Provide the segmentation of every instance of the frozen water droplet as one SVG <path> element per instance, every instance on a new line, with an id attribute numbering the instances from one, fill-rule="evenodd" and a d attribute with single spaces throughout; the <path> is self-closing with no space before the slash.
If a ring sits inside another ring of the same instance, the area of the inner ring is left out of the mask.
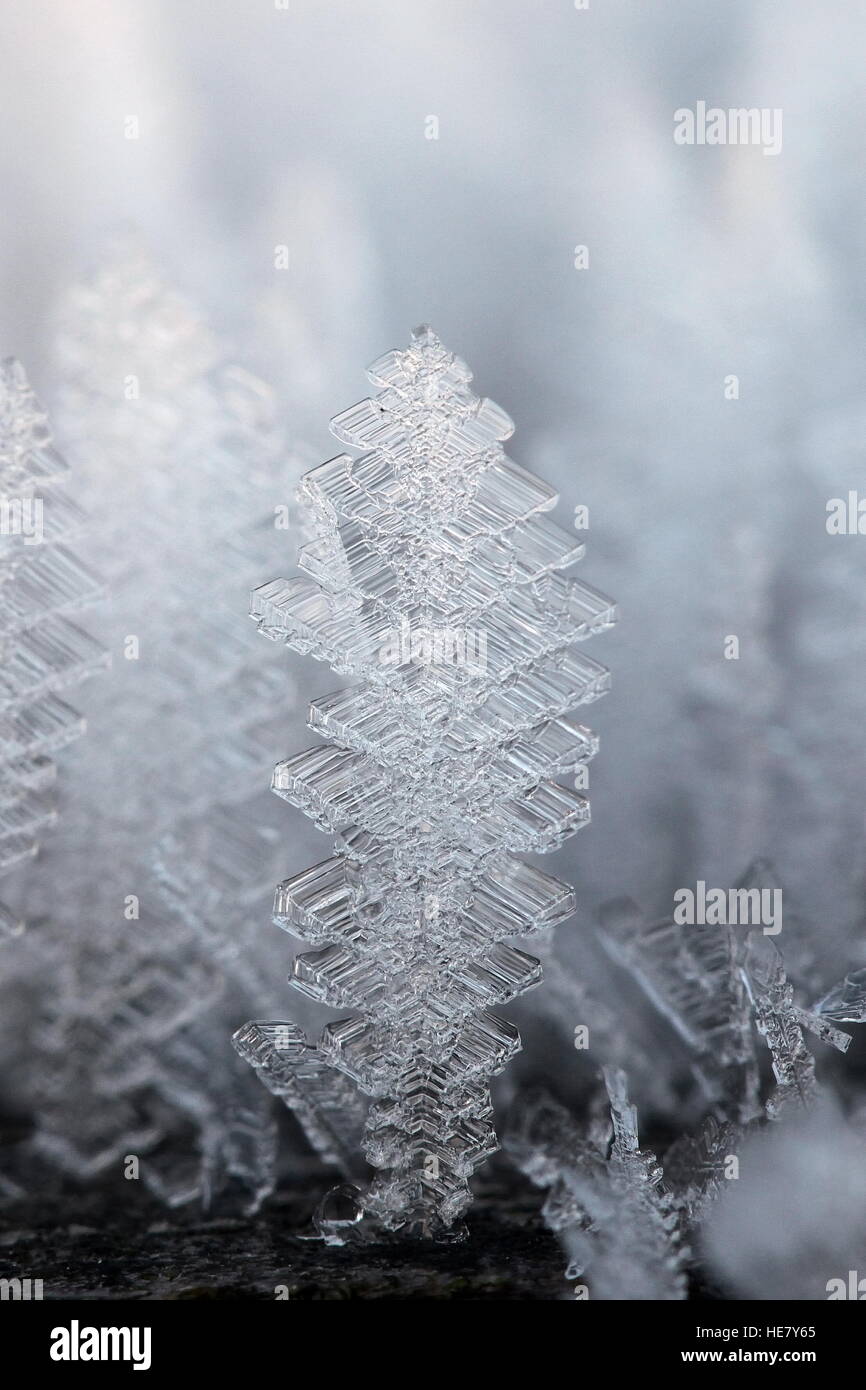
<path id="1" fill-rule="evenodd" d="M 360 1223 L 364 1213 L 359 1189 L 349 1184 L 343 1184 L 330 1190 L 320 1202 L 314 1214 L 314 1223 L 321 1237 L 327 1244 L 340 1245 L 345 1244 Z"/>

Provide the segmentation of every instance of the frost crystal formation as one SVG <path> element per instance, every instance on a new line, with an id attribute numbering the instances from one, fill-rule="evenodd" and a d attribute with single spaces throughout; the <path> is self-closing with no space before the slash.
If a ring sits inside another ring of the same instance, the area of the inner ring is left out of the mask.
<path id="1" fill-rule="evenodd" d="M 866 969 L 855 969 L 808 1008 L 799 1004 L 778 946 L 757 927 L 691 927 L 667 918 L 653 921 L 630 899 L 617 899 L 601 907 L 599 935 L 607 953 L 640 988 L 648 1005 L 688 1046 L 692 1074 L 705 1107 L 700 1127 L 666 1147 L 662 1167 L 651 1150 L 639 1147 L 636 1109 L 630 1102 L 625 1071 L 617 1067 L 602 1067 L 606 1097 L 596 1088 L 580 1121 L 548 1093 L 516 1098 L 504 1147 L 521 1171 L 547 1193 L 541 1215 L 558 1236 L 569 1258 L 568 1278 L 588 1278 L 592 1298 L 669 1300 L 686 1298 L 688 1272 L 703 1279 L 703 1228 L 732 1179 L 741 1178 L 740 1154 L 749 1138 L 813 1106 L 820 1094 L 814 1058 L 806 1042 L 807 1033 L 844 1055 L 853 1036 L 835 1025 L 866 1022 Z M 770 883 L 780 888 L 772 864 L 755 860 L 740 881 L 739 889 L 753 892 Z M 642 1045 L 637 1034 L 630 1034 L 638 1009 L 623 993 L 626 1043 L 639 1065 Z M 592 1036 L 601 1053 L 622 1047 L 603 1016 L 600 1029 L 593 1014 Z M 762 1038 L 769 1053 L 773 1083 L 762 1077 Z M 686 1073 L 671 1072 L 681 1103 Z M 581 990 L 569 996 L 582 1003 L 590 998 Z M 579 1285 L 575 1297 L 586 1296 L 586 1286 Z M 643 1090 L 648 1079 L 638 1064 Z"/>
<path id="2" fill-rule="evenodd" d="M 243 612 L 242 591 L 259 581 L 276 536 L 272 503 L 289 495 L 289 463 L 280 467 L 279 428 L 267 386 L 235 364 L 192 305 L 166 285 L 146 257 L 121 249 L 93 278 L 70 290 L 60 339 L 62 434 L 76 441 L 87 462 L 77 479 L 98 511 L 108 595 L 100 614 L 102 633 L 116 660 L 90 701 L 86 755 L 71 759 L 70 794 L 52 857 L 27 893 L 31 915 L 45 923 L 30 948 L 36 957 L 32 1041 L 39 1106 L 30 1147 L 56 1180 L 93 1181 L 132 1153 L 142 1157 L 141 1182 L 173 1206 L 199 1199 L 214 1210 L 255 1201 L 270 1182 L 273 1106 L 247 1069 L 225 1049 L 225 1030 L 250 1010 L 236 992 L 262 997 L 265 949 L 250 951 L 242 932 L 266 908 L 262 889 L 279 874 L 276 837 L 265 833 L 275 808 L 263 790 L 274 742 L 264 728 L 280 694 L 284 709 L 291 694 L 278 651 L 264 652 Z"/>
<path id="3" fill-rule="evenodd" d="M 542 1212 L 547 1227 L 557 1233 L 570 1259 L 566 1277 L 579 1280 L 588 1270 L 594 1299 L 674 1301 L 685 1297 L 688 1248 L 684 1246 L 677 1202 L 665 1186 L 664 1175 L 654 1152 L 639 1146 L 637 1111 L 629 1100 L 625 1073 L 616 1068 L 603 1068 L 608 1116 L 595 1115 L 585 1131 L 557 1101 L 542 1092 L 515 1105 L 515 1123 L 504 1144 L 519 1168 L 538 1186 L 548 1191 Z"/>
<path id="4" fill-rule="evenodd" d="M 54 447 L 48 420 L 17 361 L 8 358 L 0 366 L 0 583 L 3 603 L 0 618 L 2 748 L 0 754 L 0 872 L 5 873 L 37 853 L 39 833 L 56 818 L 51 788 L 55 775 L 54 754 L 83 732 L 83 719 L 57 694 L 106 665 L 106 654 L 90 636 L 69 621 L 68 613 L 101 595 L 101 585 L 67 545 L 84 522 L 84 513 L 59 486 L 68 466 Z M 14 914 L 0 906 L 0 938 L 17 934 L 21 926 Z"/>
<path id="5" fill-rule="evenodd" d="M 557 493 L 507 457 L 502 447 L 514 424 L 496 404 L 470 393 L 470 370 L 425 327 L 414 332 L 408 351 L 389 351 L 368 370 L 379 393 L 335 417 L 331 429 L 341 441 L 364 450 L 359 458 L 342 453 L 305 475 L 299 494 L 316 519 L 314 538 L 300 551 L 301 578 L 276 580 L 254 592 L 252 613 L 264 635 L 325 661 L 357 683 L 312 701 L 309 724 L 326 742 L 286 759 L 276 767 L 272 789 L 337 837 L 334 856 L 278 886 L 276 923 L 313 947 L 294 962 L 293 985 L 324 1005 L 358 1011 L 326 1025 L 319 1053 L 373 1099 L 364 1130 L 364 1153 L 377 1173 L 363 1200 L 364 1211 L 383 1227 L 436 1234 L 469 1206 L 469 1175 L 496 1147 L 488 1082 L 520 1048 L 518 1030 L 491 1010 L 540 982 L 540 964 L 507 941 L 551 926 L 573 913 L 573 889 L 514 856 L 554 850 L 590 818 L 587 800 L 562 782 L 595 754 L 598 740 L 568 712 L 607 691 L 608 671 L 572 648 L 615 620 L 611 600 L 560 572 L 582 556 L 583 543 L 548 519 Z"/>

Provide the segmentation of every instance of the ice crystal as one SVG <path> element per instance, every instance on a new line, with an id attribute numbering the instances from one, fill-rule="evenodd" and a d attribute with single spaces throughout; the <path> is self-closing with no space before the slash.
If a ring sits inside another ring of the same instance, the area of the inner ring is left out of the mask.
<path id="1" fill-rule="evenodd" d="M 769 1118 L 776 1118 L 784 1106 L 793 1101 L 806 1105 L 814 1100 L 818 1089 L 813 1055 L 806 1045 L 804 1031 L 810 1032 L 821 1041 L 844 1053 L 850 1045 L 851 1035 L 833 1026 L 833 1021 L 864 1021 L 861 971 L 852 973 L 810 1010 L 795 1004 L 793 985 L 788 980 L 782 955 L 772 940 L 754 932 L 749 939 L 742 973 L 753 1007 L 756 1026 L 769 1047 L 776 1086 L 765 1104 Z"/>
<path id="2" fill-rule="evenodd" d="M 704 1099 L 723 1122 L 744 1126 L 767 1113 L 771 1119 L 792 1099 L 807 1105 L 816 1095 L 815 1061 L 805 1042 L 804 1031 L 842 1053 L 847 1050 L 852 1036 L 833 1025 L 840 1021 L 862 1022 L 866 1016 L 866 972 L 854 971 L 810 1009 L 797 1003 L 780 948 L 759 926 L 708 925 L 699 927 L 679 924 L 671 917 L 651 921 L 630 899 L 618 899 L 601 907 L 598 938 L 606 954 L 633 979 L 649 1007 L 663 1018 L 686 1047 L 692 1074 Z M 779 883 L 770 864 L 756 860 L 738 882 L 737 889 L 748 890 Z M 768 1046 L 776 1087 L 763 1104 L 760 1082 L 760 1052 L 756 1047 L 755 1028 Z"/>
<path id="3" fill-rule="evenodd" d="M 150 1079 L 151 1092 L 164 1100 L 167 1113 L 160 1127 L 161 1143 L 149 1152 L 141 1165 L 141 1177 L 146 1187 L 169 1206 L 180 1207 L 193 1203 L 218 1214 L 253 1214 L 273 1189 L 277 1155 L 277 1127 L 271 1099 L 258 1087 L 250 1086 L 248 1070 L 239 1071 L 240 1064 L 215 1066 L 225 1036 L 220 1018 L 200 1019 L 171 1037 L 161 1051 L 161 1067 Z M 187 1133 L 178 1118 L 187 1120 Z"/>
<path id="4" fill-rule="evenodd" d="M 792 1099 L 805 1103 L 813 1099 L 817 1088 L 814 1059 L 805 1043 L 801 1022 L 795 1011 L 792 986 L 788 982 L 780 952 L 773 942 L 761 934 L 753 934 L 749 939 L 743 976 L 748 988 L 754 1011 L 756 1025 L 771 1052 L 773 1071 L 777 1084 L 776 1090 L 768 1102 L 768 1113 L 774 1118 L 783 1104 Z"/>
<path id="5" fill-rule="evenodd" d="M 78 768 L 66 823 L 35 910 L 43 915 L 62 969 L 41 973 L 51 990 L 36 1002 L 33 1048 L 40 1061 L 36 1148 L 63 1170 L 90 1177 L 131 1150 L 143 1155 L 181 1126 L 193 1132 L 203 1198 L 236 1169 L 230 1136 L 263 1100 L 225 1042 L 230 1018 L 213 1014 L 227 977 L 219 951 L 204 952 L 196 927 L 204 915 L 226 935 L 236 930 L 272 868 L 262 854 L 261 798 L 271 756 L 261 738 L 277 700 L 291 693 L 278 661 L 264 662 L 238 596 L 259 577 L 277 541 L 274 506 L 290 496 L 294 460 L 283 455 L 271 394 L 265 384 L 233 363 L 194 308 L 168 287 L 144 256 L 126 251 L 69 294 L 59 347 L 65 431 L 88 446 L 83 474 L 101 518 L 110 601 L 106 608 L 106 638 L 117 659 L 89 708 L 92 744 Z M 153 862 L 156 845 L 165 839 L 192 852 L 167 904 Z M 190 1187 L 182 1173 L 147 1170 L 171 1201 Z M 208 1062 L 204 1040 L 224 1051 L 221 1065 Z M 223 1117 L 227 1148 L 218 1155 L 216 1115 Z M 261 1190 L 265 1179 L 255 1177 L 249 1192 Z M 262 978 L 252 970 L 251 997 Z M 267 1155 L 266 1126 L 259 1151 Z"/>
<path id="6" fill-rule="evenodd" d="M 703 1218 L 705 1211 L 722 1193 L 724 1183 L 738 1174 L 738 1166 L 732 1166 L 746 1133 L 761 1124 L 757 1119 L 748 1126 L 743 1126 L 708 1115 L 696 1135 L 684 1135 L 667 1150 L 664 1157 L 664 1174 L 666 1185 L 676 1194 L 687 1226 L 694 1227 Z"/>
<path id="7" fill-rule="evenodd" d="M 258 798 L 217 806 L 213 811 L 179 821 L 155 848 L 154 867 L 161 900 L 170 929 L 182 939 L 192 939 L 203 959 L 213 960 L 225 983 L 226 1005 L 197 1022 L 161 1056 L 158 1083 L 196 1126 L 196 1159 L 179 1161 L 168 1147 L 156 1189 L 163 1196 L 176 1192 L 172 1205 L 197 1200 L 204 1206 L 225 1209 L 231 1197 L 249 1213 L 272 1191 L 276 1178 L 273 1101 L 262 1093 L 248 1069 L 232 1058 L 233 1066 L 213 1063 L 226 1049 L 226 1022 L 236 1023 L 239 1009 L 249 1008 L 267 988 L 272 961 L 258 949 L 258 921 L 267 901 L 266 879 L 277 871 L 280 843 L 267 824 Z"/>
<path id="8" fill-rule="evenodd" d="M 240 1056 L 254 1067 L 264 1085 L 294 1113 L 314 1149 L 325 1163 L 339 1169 L 348 1177 L 363 1175 L 360 1147 L 367 1107 L 361 1095 L 350 1079 L 326 1063 L 318 1049 L 307 1041 L 302 1029 L 290 1022 L 250 1022 L 236 1033 L 233 1042 Z"/>
<path id="9" fill-rule="evenodd" d="M 216 1000 L 223 984 L 216 968 L 186 943 L 166 955 L 152 943 L 141 941 L 133 959 L 126 950 L 105 951 L 102 940 L 95 938 L 73 950 L 51 941 L 42 945 L 52 963 L 52 992 L 40 1015 L 38 1041 L 42 1087 L 39 1123 L 31 1145 L 40 1156 L 79 1179 L 91 1179 L 127 1153 L 144 1154 L 158 1142 L 163 1131 L 160 1112 L 166 1108 L 153 1100 L 172 1086 L 169 1041 Z M 194 1101 L 199 1110 L 206 1103 L 199 1094 Z"/>
<path id="10" fill-rule="evenodd" d="M 611 625 L 615 613 L 609 598 L 560 572 L 582 556 L 583 542 L 551 521 L 555 490 L 510 460 L 502 448 L 514 425 L 497 405 L 470 392 L 471 372 L 425 327 L 414 332 L 408 350 L 387 352 L 368 371 L 379 392 L 332 420 L 336 437 L 365 451 L 358 457 L 340 453 L 305 476 L 299 492 L 317 520 L 317 533 L 299 554 L 303 577 L 275 580 L 254 592 L 252 614 L 265 636 L 323 660 L 358 683 L 312 701 L 309 724 L 329 742 L 285 759 L 275 770 L 272 789 L 337 837 L 336 855 L 278 886 L 275 922 L 314 947 L 294 961 L 293 984 L 321 1004 L 361 1011 L 325 1025 L 319 1054 L 372 1097 L 363 1150 L 378 1173 L 363 1198 L 364 1211 L 383 1227 L 433 1234 L 450 1225 L 470 1204 L 469 1175 L 496 1148 L 488 1081 L 520 1048 L 516 1028 L 490 1010 L 539 983 L 540 962 L 506 942 L 554 925 L 573 911 L 572 889 L 516 857 L 514 851 L 551 851 L 589 820 L 588 801 L 556 778 L 576 772 L 596 751 L 597 739 L 568 712 L 606 692 L 609 673 L 573 645 Z"/>
<path id="11" fill-rule="evenodd" d="M 825 994 L 813 1007 L 812 1013 L 823 1019 L 838 1022 L 855 1022 L 860 1023 L 866 1021 L 866 969 L 859 969 L 851 972 L 838 984 Z"/>
<path id="12" fill-rule="evenodd" d="M 599 939 L 608 956 L 631 976 L 646 1001 L 661 1014 L 690 1055 L 692 1071 L 706 1102 L 720 1103 L 745 1122 L 760 1111 L 757 1064 L 752 1036 L 748 992 L 739 966 L 742 944 L 732 927 L 695 928 L 679 926 L 671 917 L 651 921 L 631 899 L 612 900 L 601 909 Z"/>
<path id="13" fill-rule="evenodd" d="M 107 664 L 107 654 L 93 639 L 69 620 L 70 613 L 101 595 L 100 581 L 78 559 L 72 547 L 85 519 L 83 512 L 61 486 L 68 467 L 53 445 L 51 428 L 19 362 L 9 358 L 0 365 L 0 585 L 2 589 L 0 703 L 0 873 L 5 873 L 36 853 L 41 832 L 56 819 L 56 811 L 51 789 L 55 776 L 54 754 L 83 732 L 83 720 L 59 694 Z M 24 929 L 16 914 L 0 906 L 0 942 Z"/>
<path id="14" fill-rule="evenodd" d="M 682 1239 L 678 1202 L 665 1186 L 662 1170 L 654 1153 L 640 1148 L 636 1111 L 629 1101 L 625 1074 L 619 1069 L 603 1069 L 610 1120 L 606 1127 L 580 1127 L 564 1107 L 544 1094 L 517 1105 L 514 1126 L 506 1138 L 506 1147 L 517 1164 L 536 1185 L 548 1190 L 542 1213 L 547 1225 L 558 1235 L 569 1261 L 567 1277 L 578 1280 L 587 1275 L 593 1299 L 680 1300 L 686 1296 L 686 1266 L 688 1251 Z"/>
<path id="15" fill-rule="evenodd" d="M 607 1066 L 603 1071 L 612 1122 L 612 1137 L 590 1120 L 582 1123 L 547 1095 L 517 1103 L 505 1147 L 526 1176 L 548 1192 L 542 1211 L 547 1225 L 559 1235 L 570 1259 L 570 1276 L 589 1275 L 593 1298 L 683 1297 L 686 1264 L 715 1208 L 740 1172 L 740 1152 L 760 1132 L 777 1129 L 792 1109 L 794 1122 L 812 1113 L 821 1093 L 806 1033 L 844 1054 L 853 1039 L 835 1024 L 866 1021 L 866 971 L 854 970 L 809 1008 L 799 1005 L 777 943 L 758 926 L 694 928 L 668 919 L 649 921 L 634 903 L 621 899 L 602 907 L 600 937 L 607 953 L 639 987 L 649 1006 L 687 1046 L 692 1068 L 710 1109 L 695 1133 L 682 1135 L 664 1153 L 663 1172 L 653 1154 L 639 1149 L 636 1112 L 629 1100 L 623 1071 Z M 625 1024 L 625 1041 L 613 1039 L 607 1026 L 593 1034 L 593 1046 L 620 1054 L 636 1041 Z M 771 866 L 758 860 L 740 880 L 740 888 L 777 882 Z M 597 1004 L 559 968 L 558 985 L 563 1001 Z M 761 1037 L 769 1052 L 774 1086 L 761 1086 Z M 692 1269 L 706 1276 L 700 1254 Z"/>

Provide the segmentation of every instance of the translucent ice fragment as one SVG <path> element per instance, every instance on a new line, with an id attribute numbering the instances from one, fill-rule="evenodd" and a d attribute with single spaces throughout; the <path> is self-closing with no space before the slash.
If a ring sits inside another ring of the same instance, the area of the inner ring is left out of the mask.
<path id="1" fill-rule="evenodd" d="M 850 972 L 813 1006 L 812 1012 L 828 1020 L 836 1022 L 866 1022 L 866 968 Z"/>

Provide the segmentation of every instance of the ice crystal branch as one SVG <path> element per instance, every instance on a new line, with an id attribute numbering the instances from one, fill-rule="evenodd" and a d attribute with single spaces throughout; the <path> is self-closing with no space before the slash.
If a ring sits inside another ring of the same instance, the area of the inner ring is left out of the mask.
<path id="1" fill-rule="evenodd" d="M 65 431 L 81 445 L 87 483 L 101 514 L 100 538 L 108 568 L 107 638 L 116 660 L 91 707 L 92 746 L 79 768 L 62 847 L 62 869 L 47 881 L 41 903 L 63 965 L 41 1005 L 33 1044 L 41 1061 L 37 1149 L 63 1170 L 90 1177 L 136 1146 L 143 1153 L 166 1133 L 194 1129 L 202 1156 L 201 1190 L 214 1189 L 220 1170 L 237 1166 L 230 1151 L 235 1099 L 241 1148 L 246 1115 L 262 1100 L 247 1073 L 229 1052 L 222 1067 L 208 1063 L 206 1039 L 214 1051 L 228 1026 L 226 1016 L 210 1017 L 227 974 L 216 950 L 205 954 L 196 929 L 204 915 L 230 933 L 269 871 L 250 794 L 260 795 L 269 764 L 260 733 L 288 684 L 263 662 L 237 596 L 260 576 L 276 536 L 274 505 L 289 496 L 293 462 L 282 449 L 272 395 L 265 384 L 235 364 L 195 309 L 170 288 L 147 258 L 126 248 L 94 277 L 70 290 L 59 343 Z M 188 855 L 168 909 L 153 862 L 155 844 L 166 838 L 176 847 L 167 875 Z M 192 1182 L 163 1170 L 165 1194 L 188 1191 Z M 228 1149 L 217 1155 L 220 1115 Z M 87 902 L 89 931 L 82 935 L 81 904 Z M 269 1147 L 262 1123 L 260 1153 Z"/>
<path id="2" fill-rule="evenodd" d="M 69 613 L 101 596 L 101 584 L 70 547 L 86 518 L 62 485 L 68 466 L 53 445 L 50 426 L 19 362 L 9 358 L 0 365 L 0 586 L 2 590 L 0 702 L 0 872 L 5 873 L 37 852 L 40 832 L 57 817 L 51 787 L 55 777 L 54 754 L 83 732 L 83 720 L 58 694 L 107 665 L 107 654 L 96 641 L 69 620 Z M 22 929 L 15 914 L 0 906 L 0 941 Z"/>
<path id="3" fill-rule="evenodd" d="M 629 1101 L 625 1074 L 619 1069 L 605 1069 L 603 1075 L 610 1119 L 606 1127 L 580 1127 L 564 1107 L 547 1095 L 539 1095 L 517 1106 L 513 1127 L 506 1136 L 506 1147 L 516 1163 L 536 1185 L 548 1190 L 542 1213 L 547 1225 L 558 1235 L 569 1260 L 567 1278 L 589 1278 L 592 1298 L 678 1300 L 686 1296 L 686 1267 L 688 1251 L 683 1241 L 678 1204 L 664 1184 L 662 1170 L 654 1153 L 639 1146 L 636 1110 Z"/>

